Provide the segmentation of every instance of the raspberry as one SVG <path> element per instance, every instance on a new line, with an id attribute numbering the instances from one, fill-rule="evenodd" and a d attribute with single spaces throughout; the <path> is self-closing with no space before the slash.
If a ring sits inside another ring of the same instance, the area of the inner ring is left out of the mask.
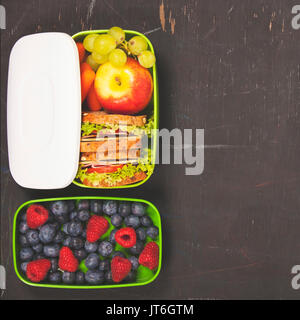
<path id="1" fill-rule="evenodd" d="M 131 263 L 128 259 L 120 257 L 121 256 L 117 256 L 113 258 L 111 262 L 111 267 L 112 277 L 113 281 L 117 283 L 122 281 L 130 272 L 132 267 Z"/>
<path id="2" fill-rule="evenodd" d="M 144 266 L 149 268 L 149 269 L 153 270 L 158 267 L 159 261 L 159 246 L 154 242 L 149 242 L 145 247 L 139 257 L 139 263 Z"/>
<path id="3" fill-rule="evenodd" d="M 109 227 L 109 224 L 107 220 L 101 216 L 93 215 L 89 220 L 87 226 L 87 236 L 86 234 L 87 241 L 92 243 L 97 241 L 103 234 L 105 234 Z"/>
<path id="4" fill-rule="evenodd" d="M 45 223 L 48 219 L 49 215 L 48 210 L 44 207 L 40 205 L 37 205 L 33 204 L 28 207 L 26 214 L 27 225 L 32 229 L 36 229 Z"/>
<path id="5" fill-rule="evenodd" d="M 59 254 L 59 268 L 62 270 L 70 272 L 75 272 L 78 268 L 78 261 L 75 257 L 73 253 L 70 248 L 66 247 L 62 247 Z"/>
<path id="6" fill-rule="evenodd" d="M 115 237 L 116 242 L 125 248 L 129 248 L 133 247 L 136 243 L 136 233 L 134 229 L 130 227 L 126 227 L 128 228 L 122 228 L 116 232 Z"/>
<path id="7" fill-rule="evenodd" d="M 34 282 L 39 282 L 45 279 L 46 276 L 51 267 L 51 263 L 50 260 L 44 259 L 39 259 L 41 260 L 36 260 L 28 263 L 26 271 L 27 278 Z"/>

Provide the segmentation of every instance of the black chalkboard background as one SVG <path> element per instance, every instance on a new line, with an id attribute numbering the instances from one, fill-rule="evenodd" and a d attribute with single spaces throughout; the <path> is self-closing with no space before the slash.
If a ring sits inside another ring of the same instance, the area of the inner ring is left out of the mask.
<path id="1" fill-rule="evenodd" d="M 90 0 L 1 0 L 7 11 L 7 30 L 1 30 L 1 262 L 7 269 L 7 289 L 1 298 L 6 299 L 202 299 L 300 299 L 300 292 L 291 288 L 291 268 L 300 262 L 300 102 L 300 32 L 291 28 L 291 8 L 297 1 L 279 0 L 215 0 L 211 1 L 199 0 Z M 73 185 L 63 190 L 44 191 L 26 190 L 16 185 L 11 176 L 8 167 L 6 135 L 6 98 L 8 59 L 11 48 L 21 36 L 37 32 L 58 31 L 74 34 L 82 30 L 107 28 L 114 25 L 147 33 L 156 50 L 159 75 L 160 97 L 160 128 L 205 128 L 205 170 L 201 176 L 184 176 L 184 166 L 172 165 L 158 165 L 151 179 L 141 187 L 127 190 L 113 191 L 85 190 Z M 161 274 L 155 282 L 145 287 L 86 291 L 32 288 L 20 282 L 14 272 L 12 258 L 12 224 L 14 213 L 20 204 L 27 200 L 52 196 L 72 196 L 77 195 L 123 196 L 144 198 L 154 203 L 161 213 L 163 225 L 163 266 Z"/>

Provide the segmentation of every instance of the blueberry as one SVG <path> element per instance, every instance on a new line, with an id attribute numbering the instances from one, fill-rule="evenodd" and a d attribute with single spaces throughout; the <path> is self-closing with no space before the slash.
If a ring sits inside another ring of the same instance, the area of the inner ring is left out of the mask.
<path id="1" fill-rule="evenodd" d="M 105 272 L 104 278 L 105 276 L 105 281 L 109 284 L 110 284 L 114 283 L 112 279 L 112 272 L 110 271 L 106 271 L 108 272 Z"/>
<path id="2" fill-rule="evenodd" d="M 48 223 L 53 227 L 54 227 L 57 232 L 60 228 L 60 223 L 56 221 L 52 221 L 54 222 Z"/>
<path id="3" fill-rule="evenodd" d="M 35 253 L 41 253 L 43 250 L 43 244 L 42 243 L 38 243 L 38 244 L 32 246 L 32 250 L 33 249 Z"/>
<path id="4" fill-rule="evenodd" d="M 29 229 L 29 228 L 26 222 L 25 221 L 21 221 L 19 227 L 19 231 L 21 234 L 25 234 Z"/>
<path id="5" fill-rule="evenodd" d="M 65 272 L 67 271 L 63 272 L 62 277 L 62 282 L 66 284 L 73 284 L 75 281 L 75 272 Z"/>
<path id="6" fill-rule="evenodd" d="M 111 216 L 117 213 L 118 205 L 117 207 L 117 202 L 113 200 L 107 200 L 109 201 L 104 201 L 103 206 L 103 212 L 107 215 Z"/>
<path id="7" fill-rule="evenodd" d="M 56 201 L 50 204 L 50 209 L 54 216 L 59 216 L 68 213 L 69 209 L 68 202 L 60 200 L 61 201 Z"/>
<path id="8" fill-rule="evenodd" d="M 114 249 L 112 244 L 108 241 L 103 241 L 99 244 L 98 251 L 98 252 L 101 256 L 106 257 L 110 256 L 112 254 L 113 250 Z"/>
<path id="9" fill-rule="evenodd" d="M 57 244 L 53 244 L 55 245 L 45 245 L 43 249 L 43 252 L 46 257 L 54 258 L 59 256 L 60 246 Z"/>
<path id="10" fill-rule="evenodd" d="M 117 214 L 116 214 L 112 216 L 111 219 L 111 224 L 116 227 L 120 227 L 122 225 L 123 219 L 121 215 Z"/>
<path id="11" fill-rule="evenodd" d="M 71 200 L 69 200 L 68 203 L 68 211 L 70 212 L 74 210 L 76 206 L 75 201 Z"/>
<path id="12" fill-rule="evenodd" d="M 62 243 L 64 240 L 65 236 L 63 231 L 59 230 L 53 240 L 54 243 Z"/>
<path id="13" fill-rule="evenodd" d="M 123 252 L 119 251 L 115 251 L 112 255 L 112 259 L 113 258 L 117 256 L 124 258 L 126 258 L 126 257 Z"/>
<path id="14" fill-rule="evenodd" d="M 104 281 L 104 273 L 102 271 L 96 270 L 88 270 L 85 275 L 85 279 L 87 283 L 96 285 L 97 284 L 102 284 Z"/>
<path id="15" fill-rule="evenodd" d="M 138 202 L 134 202 L 134 204 L 133 202 L 131 208 L 132 214 L 133 214 L 140 217 L 141 216 L 145 215 L 146 211 L 146 209 L 144 205 L 142 203 Z"/>
<path id="16" fill-rule="evenodd" d="M 56 221 L 60 224 L 64 224 L 65 223 L 69 220 L 69 216 L 68 213 L 66 214 L 64 214 L 60 216 L 55 216 Z"/>
<path id="17" fill-rule="evenodd" d="M 91 200 L 90 203 L 90 209 L 91 213 L 97 214 L 101 214 L 102 212 L 102 201 L 98 200 Z"/>
<path id="18" fill-rule="evenodd" d="M 48 243 L 52 242 L 55 236 L 56 232 L 56 230 L 54 226 L 50 224 L 45 224 L 47 225 L 42 226 L 40 230 L 39 237 L 42 243 Z"/>
<path id="19" fill-rule="evenodd" d="M 39 237 L 39 232 L 35 230 L 28 230 L 25 235 L 29 244 L 32 246 L 38 244 L 40 242 Z"/>
<path id="20" fill-rule="evenodd" d="M 93 253 L 97 251 L 98 249 L 98 244 L 96 242 L 92 243 L 88 241 L 86 241 L 84 246 L 85 250 L 89 253 Z"/>
<path id="21" fill-rule="evenodd" d="M 79 236 L 82 233 L 83 229 L 82 224 L 79 222 L 73 221 L 69 223 L 67 229 L 68 234 L 75 237 Z"/>
<path id="22" fill-rule="evenodd" d="M 138 240 L 134 246 L 129 249 L 129 250 L 131 253 L 131 254 L 135 255 L 139 255 L 142 251 L 144 247 L 144 245 L 142 241 Z"/>
<path id="23" fill-rule="evenodd" d="M 74 250 L 74 252 L 73 252 L 75 257 L 79 260 L 80 260 L 80 261 L 85 259 L 87 256 L 88 255 L 86 251 L 83 248 L 79 249 Z"/>
<path id="24" fill-rule="evenodd" d="M 156 239 L 158 237 L 159 233 L 159 229 L 155 226 L 150 226 L 152 227 L 147 228 L 146 232 L 147 236 L 148 236 L 152 239 Z"/>
<path id="25" fill-rule="evenodd" d="M 126 216 L 130 215 L 131 211 L 131 206 L 130 202 L 126 202 L 122 201 L 119 204 L 118 213 L 123 217 L 128 217 Z"/>
<path id="26" fill-rule="evenodd" d="M 141 221 L 142 226 L 147 227 L 149 227 L 153 225 L 152 219 L 148 216 L 144 215 L 146 216 L 142 216 L 140 219 L 140 223 Z"/>
<path id="27" fill-rule="evenodd" d="M 145 241 L 147 236 L 146 233 L 145 229 L 140 227 L 140 229 L 139 227 L 136 231 L 136 235 L 138 240 Z"/>
<path id="28" fill-rule="evenodd" d="M 74 249 L 78 249 L 76 250 L 83 248 L 84 246 L 84 242 L 81 238 L 77 237 L 72 237 L 70 243 L 70 248 Z"/>
<path id="29" fill-rule="evenodd" d="M 22 264 L 21 262 L 20 268 L 23 273 L 26 273 L 27 267 L 27 266 L 29 262 L 23 262 Z"/>
<path id="30" fill-rule="evenodd" d="M 76 220 L 76 219 L 78 216 L 78 212 L 76 211 L 72 211 L 69 216 L 70 218 L 70 220 Z"/>
<path id="31" fill-rule="evenodd" d="M 81 209 L 78 213 L 78 219 L 83 222 L 85 222 L 89 220 L 90 216 L 89 211 L 88 211 L 84 209 L 82 211 Z"/>
<path id="32" fill-rule="evenodd" d="M 81 234 L 82 237 L 85 238 L 86 238 L 86 229 L 84 229 Z"/>
<path id="33" fill-rule="evenodd" d="M 100 260 L 98 254 L 94 253 L 90 253 L 85 260 L 85 266 L 89 269 L 96 269 L 99 265 Z"/>
<path id="34" fill-rule="evenodd" d="M 102 271 L 106 271 L 110 270 L 110 261 L 108 260 L 101 260 L 99 264 L 99 270 Z"/>
<path id="35" fill-rule="evenodd" d="M 62 280 L 62 276 L 61 272 L 50 272 L 48 277 L 49 281 L 49 282 L 53 283 L 57 283 L 56 284 L 61 282 Z"/>
<path id="36" fill-rule="evenodd" d="M 131 227 L 135 229 L 139 227 L 140 225 L 140 220 L 138 216 L 131 215 L 127 217 L 124 220 L 125 224 L 127 227 Z"/>
<path id="37" fill-rule="evenodd" d="M 56 272 L 58 269 L 58 259 L 56 258 L 52 258 L 50 259 L 51 265 L 51 269 L 49 269 L 53 272 Z"/>
<path id="38" fill-rule="evenodd" d="M 68 204 L 66 201 L 58 201 L 51 203 L 50 208 L 50 209 L 54 216 L 56 220 L 62 224 L 68 220 L 68 213 L 69 209 Z"/>
<path id="39" fill-rule="evenodd" d="M 19 244 L 20 242 L 21 247 L 29 247 L 30 245 L 25 235 L 20 235 L 19 240 Z"/>
<path id="40" fill-rule="evenodd" d="M 78 210 L 89 210 L 89 200 L 80 200 L 78 203 Z"/>
<path id="41" fill-rule="evenodd" d="M 127 259 L 131 262 L 132 268 L 132 270 L 137 270 L 139 266 L 139 262 L 137 257 L 133 256 L 132 256 Z"/>
<path id="42" fill-rule="evenodd" d="M 34 252 L 31 248 L 23 248 L 20 250 L 19 257 L 20 255 L 20 260 L 23 261 L 29 261 L 33 258 Z"/>
<path id="43" fill-rule="evenodd" d="M 115 239 L 115 235 L 118 230 L 119 229 L 113 229 L 110 234 L 109 239 L 110 242 L 114 244 L 116 243 Z"/>
<path id="44" fill-rule="evenodd" d="M 83 272 L 81 271 L 77 271 L 75 276 L 75 280 L 76 284 L 83 284 L 85 280 L 85 276 Z"/>
<path id="45" fill-rule="evenodd" d="M 27 217 L 27 215 L 25 211 L 20 217 L 20 218 L 22 221 L 26 221 Z"/>
<path id="46" fill-rule="evenodd" d="M 71 238 L 70 236 L 69 236 L 65 238 L 63 242 L 63 246 L 65 246 L 69 247 L 70 246 Z"/>

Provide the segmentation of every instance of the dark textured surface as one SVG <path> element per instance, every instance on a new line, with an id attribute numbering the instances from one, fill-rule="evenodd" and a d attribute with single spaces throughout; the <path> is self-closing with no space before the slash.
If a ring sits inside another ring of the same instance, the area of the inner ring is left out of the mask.
<path id="1" fill-rule="evenodd" d="M 291 288 L 291 267 L 300 263 L 300 177 L 299 168 L 300 146 L 300 32 L 290 29 L 291 9 L 295 1 L 280 0 L 276 1 L 227 1 L 115 0 L 92 1 L 82 0 L 1 0 L 7 11 L 7 30 L 1 32 L 1 261 L 8 271 L 7 288 L 2 299 L 51 299 L 56 298 L 89 299 L 201 299 L 300 298 L 300 292 Z M 8 170 L 6 136 L 6 96 L 8 57 L 13 44 L 23 35 L 47 31 L 61 31 L 71 34 L 87 29 L 107 28 L 113 25 L 148 33 L 157 53 L 160 88 L 160 128 L 205 128 L 205 172 L 200 176 L 184 176 L 184 166 L 158 166 L 152 178 L 140 188 L 118 191 L 87 190 L 72 186 L 64 190 L 46 191 L 25 190 L 15 184 Z M 102 195 L 138 197 L 152 201 L 160 209 L 163 225 L 163 267 L 159 279 L 146 287 L 87 291 L 39 289 L 26 286 L 18 280 L 13 270 L 11 245 L 13 215 L 18 206 L 26 200 L 51 196 L 70 196 L 75 195 Z"/>

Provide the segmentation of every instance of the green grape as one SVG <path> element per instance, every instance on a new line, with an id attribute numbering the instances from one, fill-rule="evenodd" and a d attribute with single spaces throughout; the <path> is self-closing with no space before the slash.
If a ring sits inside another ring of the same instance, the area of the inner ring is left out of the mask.
<path id="1" fill-rule="evenodd" d="M 86 60 L 86 62 L 90 65 L 92 69 L 96 72 L 99 66 L 99 62 L 98 64 L 93 58 L 92 55 L 89 55 Z"/>
<path id="2" fill-rule="evenodd" d="M 97 34 L 91 34 L 87 36 L 86 36 L 83 42 L 83 45 L 86 50 L 90 52 L 92 52 L 94 48 L 94 43 L 95 39 L 100 35 Z"/>
<path id="3" fill-rule="evenodd" d="M 148 46 L 147 41 L 143 38 L 140 36 L 134 36 L 133 39 L 132 37 L 128 43 L 128 47 L 132 54 L 137 55 L 139 55 L 141 52 L 146 50 Z"/>
<path id="4" fill-rule="evenodd" d="M 125 33 L 122 28 L 118 27 L 115 26 L 115 27 L 110 28 L 108 32 L 108 34 L 109 34 L 117 41 L 117 45 L 118 44 L 122 43 L 125 39 Z"/>
<path id="5" fill-rule="evenodd" d="M 111 35 L 107 34 L 101 34 L 103 35 L 99 35 L 95 40 L 94 45 L 94 51 L 102 55 L 106 55 L 116 48 L 116 41 Z"/>
<path id="6" fill-rule="evenodd" d="M 92 53 L 92 57 L 95 62 L 99 64 L 102 64 L 108 61 L 108 55 L 102 55 L 94 51 Z"/>
<path id="7" fill-rule="evenodd" d="M 146 68 L 150 68 L 154 65 L 156 60 L 155 56 L 151 51 L 147 50 L 142 52 L 141 53 L 138 57 L 138 60 L 141 65 Z"/>
<path id="8" fill-rule="evenodd" d="M 121 67 L 125 64 L 127 60 L 127 56 L 125 52 L 123 50 L 119 49 L 114 49 L 109 55 L 109 60 L 113 65 L 117 67 Z"/>

